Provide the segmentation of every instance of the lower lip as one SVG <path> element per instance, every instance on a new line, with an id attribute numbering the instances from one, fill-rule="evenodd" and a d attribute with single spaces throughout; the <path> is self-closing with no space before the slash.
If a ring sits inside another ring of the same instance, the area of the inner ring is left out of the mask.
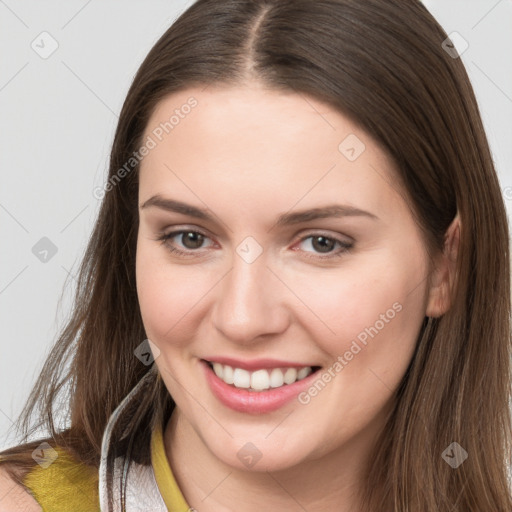
<path id="1" fill-rule="evenodd" d="M 200 361 L 204 369 L 207 381 L 213 393 L 221 403 L 234 410 L 240 412 L 258 414 L 271 412 L 280 408 L 298 396 L 299 393 L 310 386 L 312 380 L 316 378 L 318 371 L 316 371 L 305 378 L 288 385 L 284 385 L 278 388 L 273 388 L 263 391 L 249 391 L 243 388 L 238 388 L 227 384 L 216 375 L 211 367 L 204 361 Z"/>

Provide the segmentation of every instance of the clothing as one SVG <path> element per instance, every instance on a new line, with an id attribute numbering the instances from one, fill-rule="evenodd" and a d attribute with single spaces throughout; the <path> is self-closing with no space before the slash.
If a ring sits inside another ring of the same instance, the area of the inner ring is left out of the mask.
<path id="1" fill-rule="evenodd" d="M 112 427 L 127 411 L 142 389 L 145 379 L 143 379 L 121 403 L 110 417 L 103 437 L 101 461 L 99 471 L 76 461 L 66 450 L 59 446 L 54 448 L 58 457 L 46 468 L 38 465 L 24 478 L 24 483 L 45 512 L 103 512 L 108 510 L 106 500 L 106 460 L 109 450 L 115 441 L 112 437 Z M 186 502 L 173 475 L 166 455 L 161 424 L 159 421 L 152 432 L 150 448 L 151 456 L 151 467 L 132 463 L 127 480 L 127 489 L 126 512 L 144 511 L 159 512 L 189 512 L 193 510 Z M 114 496 L 119 495 L 119 473 L 125 459 L 119 457 L 115 459 L 114 476 Z M 116 502 L 115 511 L 121 511 L 121 505 Z M 45 453 L 45 459 L 50 460 L 51 455 Z"/>

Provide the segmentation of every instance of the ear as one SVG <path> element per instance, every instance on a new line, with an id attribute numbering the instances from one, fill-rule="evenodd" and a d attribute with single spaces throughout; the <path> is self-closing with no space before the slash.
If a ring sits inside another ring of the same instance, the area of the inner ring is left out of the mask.
<path id="1" fill-rule="evenodd" d="M 437 259 L 431 277 L 430 287 L 425 316 L 434 317 L 439 317 L 448 311 L 451 305 L 451 297 L 456 275 L 456 264 L 460 241 L 460 235 L 461 225 L 458 212 L 445 234 L 444 249 L 442 254 Z"/>

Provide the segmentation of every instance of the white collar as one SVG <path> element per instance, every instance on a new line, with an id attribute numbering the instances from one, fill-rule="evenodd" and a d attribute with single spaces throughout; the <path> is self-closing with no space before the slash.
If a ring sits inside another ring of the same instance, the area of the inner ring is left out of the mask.
<path id="1" fill-rule="evenodd" d="M 167 512 L 167 508 L 158 488 L 152 465 L 147 466 L 132 462 L 126 476 L 125 463 L 130 462 L 124 457 L 116 457 L 113 463 L 113 483 L 112 487 L 114 500 L 113 509 L 109 510 L 107 496 L 107 464 L 108 456 L 117 440 L 113 437 L 114 426 L 126 419 L 128 406 L 131 405 L 146 394 L 147 385 L 154 385 L 154 372 L 150 370 L 121 402 L 111 415 L 106 426 L 102 439 L 101 456 L 99 472 L 99 496 L 101 512 Z M 121 499 L 122 479 L 123 475 L 126 479 L 126 499 L 123 509 Z"/>

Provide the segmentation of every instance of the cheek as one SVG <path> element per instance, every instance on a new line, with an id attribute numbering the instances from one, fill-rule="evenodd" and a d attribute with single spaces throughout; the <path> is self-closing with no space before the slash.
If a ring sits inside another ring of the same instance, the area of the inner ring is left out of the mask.
<path id="1" fill-rule="evenodd" d="M 298 398 L 301 403 L 325 411 L 325 438 L 339 439 L 339 436 L 353 436 L 373 419 L 388 404 L 401 381 L 412 358 L 425 312 L 425 287 L 423 279 L 419 278 L 424 270 L 424 261 L 420 252 L 415 254 L 408 252 L 415 264 L 407 265 L 395 254 L 380 255 L 359 269 L 345 267 L 335 279 L 322 280 L 322 285 L 308 288 L 308 305 L 322 320 L 309 321 L 309 335 L 323 351 L 330 356 L 330 362 L 310 388 Z M 336 434 L 328 433 L 329 425 L 335 426 Z M 343 411 L 343 421 L 340 425 L 339 411 Z M 307 325 L 304 315 L 302 326 Z"/>
<path id="2" fill-rule="evenodd" d="M 326 277 L 319 274 L 318 278 L 295 275 L 294 282 L 297 289 L 301 290 L 301 296 L 307 297 L 308 314 L 302 316 L 303 326 L 307 327 L 312 337 L 322 349 L 334 359 L 347 353 L 347 359 L 358 359 L 360 365 L 368 364 L 371 359 L 378 357 L 379 363 L 389 358 L 410 357 L 425 313 L 425 299 L 424 260 L 421 252 L 412 253 L 404 252 L 412 257 L 406 261 L 394 253 L 372 255 L 372 261 L 363 262 L 359 259 L 355 265 L 349 264 Z M 311 311 L 318 318 L 311 322 Z"/>
<path id="3" fill-rule="evenodd" d="M 150 241 L 140 241 L 137 249 L 136 270 L 137 292 L 143 321 L 148 337 L 161 342 L 172 339 L 174 344 L 179 343 L 182 339 L 184 345 L 189 337 L 183 331 L 193 313 L 195 307 L 200 307 L 199 303 L 211 287 L 209 280 L 204 272 L 199 274 L 193 265 L 174 265 L 170 263 L 166 249 L 158 246 L 156 241 L 154 247 L 150 247 Z"/>

